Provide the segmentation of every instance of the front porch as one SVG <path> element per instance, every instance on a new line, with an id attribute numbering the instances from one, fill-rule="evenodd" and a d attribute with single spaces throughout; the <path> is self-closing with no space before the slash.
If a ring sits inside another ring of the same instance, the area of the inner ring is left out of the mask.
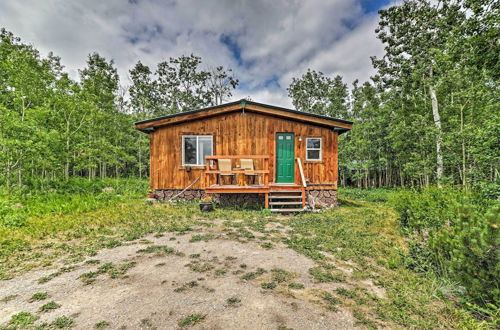
<path id="1" fill-rule="evenodd" d="M 269 177 L 270 173 L 269 166 L 270 156 L 266 155 L 240 155 L 236 156 L 217 155 L 213 156 L 206 156 L 205 185 L 205 194 L 264 194 L 265 208 L 277 212 L 296 212 L 303 211 L 306 205 L 306 183 L 303 172 L 300 158 L 297 158 L 297 164 L 301 178 L 300 184 L 292 183 L 278 183 L 270 182 Z M 262 167 L 243 168 L 237 165 L 228 169 L 222 170 L 219 165 L 219 160 L 225 160 L 230 159 L 232 164 L 242 160 L 256 160 L 260 163 Z M 225 184 L 222 179 L 224 175 L 235 179 L 229 184 Z M 249 177 L 257 177 L 255 183 L 248 183 Z"/>

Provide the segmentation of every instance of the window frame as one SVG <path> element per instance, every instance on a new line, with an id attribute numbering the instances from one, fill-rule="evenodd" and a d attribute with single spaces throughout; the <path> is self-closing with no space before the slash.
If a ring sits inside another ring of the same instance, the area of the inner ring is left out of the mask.
<path id="1" fill-rule="evenodd" d="M 199 154 L 198 156 L 199 148 L 199 138 L 201 137 L 205 137 L 210 138 L 211 144 L 211 151 L 210 155 L 213 155 L 214 150 L 213 139 L 213 135 L 204 135 L 189 134 L 185 135 L 181 135 L 181 144 L 182 158 L 181 163 L 183 167 L 199 167 L 206 166 L 204 158 L 202 161 L 204 163 L 200 164 L 196 163 L 197 164 L 186 164 L 185 161 L 185 138 L 196 138 L 196 162 L 198 162 Z"/>
<path id="2" fill-rule="evenodd" d="M 318 161 L 316 162 L 322 161 L 322 146 L 323 148 L 322 138 L 320 137 L 306 137 L 306 161 L 313 161 L 311 162 Z M 319 148 L 309 148 L 308 145 L 308 140 L 312 140 L 313 139 L 318 139 L 320 143 L 320 144 Z M 317 159 L 310 159 L 308 155 L 308 151 L 311 150 L 319 150 L 319 158 Z"/>

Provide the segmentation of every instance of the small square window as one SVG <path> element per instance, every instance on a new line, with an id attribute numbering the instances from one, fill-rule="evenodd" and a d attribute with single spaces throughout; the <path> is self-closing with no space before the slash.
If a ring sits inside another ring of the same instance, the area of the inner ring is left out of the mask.
<path id="1" fill-rule="evenodd" d="M 306 160 L 309 161 L 320 161 L 322 158 L 322 142 L 321 138 L 306 138 Z"/>

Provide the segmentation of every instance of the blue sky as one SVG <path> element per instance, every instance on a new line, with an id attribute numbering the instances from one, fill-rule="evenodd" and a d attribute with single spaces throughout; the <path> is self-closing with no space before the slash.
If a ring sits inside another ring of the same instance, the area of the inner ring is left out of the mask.
<path id="1" fill-rule="evenodd" d="M 82 0 L 1 0 L 0 5 L 0 24 L 27 42 L 34 44 L 44 55 L 51 51 L 62 57 L 62 62 L 73 77 L 77 76 L 78 69 L 83 67 L 88 53 L 95 51 L 108 58 L 114 59 L 123 85 L 129 85 L 128 71 L 138 60 L 154 68 L 158 62 L 169 58 L 192 53 L 201 56 L 206 67 L 221 65 L 232 68 L 241 83 L 229 101 L 249 96 L 255 101 L 284 106 L 292 106 L 286 91 L 293 77 L 299 77 L 309 68 L 321 71 L 329 75 L 341 74 L 349 85 L 356 79 L 367 80 L 373 73 L 369 57 L 383 55 L 383 47 L 374 34 L 377 22 L 377 11 L 390 5 L 391 0 L 255 0 L 251 1 L 237 0 Z"/>

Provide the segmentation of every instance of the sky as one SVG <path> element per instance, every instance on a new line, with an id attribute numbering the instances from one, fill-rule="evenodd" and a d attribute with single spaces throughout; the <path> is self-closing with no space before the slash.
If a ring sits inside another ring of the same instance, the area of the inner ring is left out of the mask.
<path id="1" fill-rule="evenodd" d="M 308 68 L 320 71 L 330 76 L 340 74 L 349 86 L 356 79 L 366 81 L 374 73 L 369 56 L 381 56 L 384 48 L 374 33 L 378 18 L 377 11 L 390 5 L 391 0 L 178 0 L 0 0 L 0 27 L 4 27 L 26 42 L 32 44 L 44 55 L 51 51 L 62 58 L 62 63 L 73 78 L 78 78 L 78 69 L 83 68 L 88 54 L 95 51 L 109 59 L 113 59 L 118 69 L 122 85 L 130 85 L 129 71 L 138 60 L 154 69 L 159 62 L 183 55 L 195 54 L 201 57 L 205 68 L 221 65 L 232 69 L 240 84 L 229 101 L 250 97 L 253 101 L 288 107 L 292 106 L 286 90 L 293 78 L 302 76 Z"/>

